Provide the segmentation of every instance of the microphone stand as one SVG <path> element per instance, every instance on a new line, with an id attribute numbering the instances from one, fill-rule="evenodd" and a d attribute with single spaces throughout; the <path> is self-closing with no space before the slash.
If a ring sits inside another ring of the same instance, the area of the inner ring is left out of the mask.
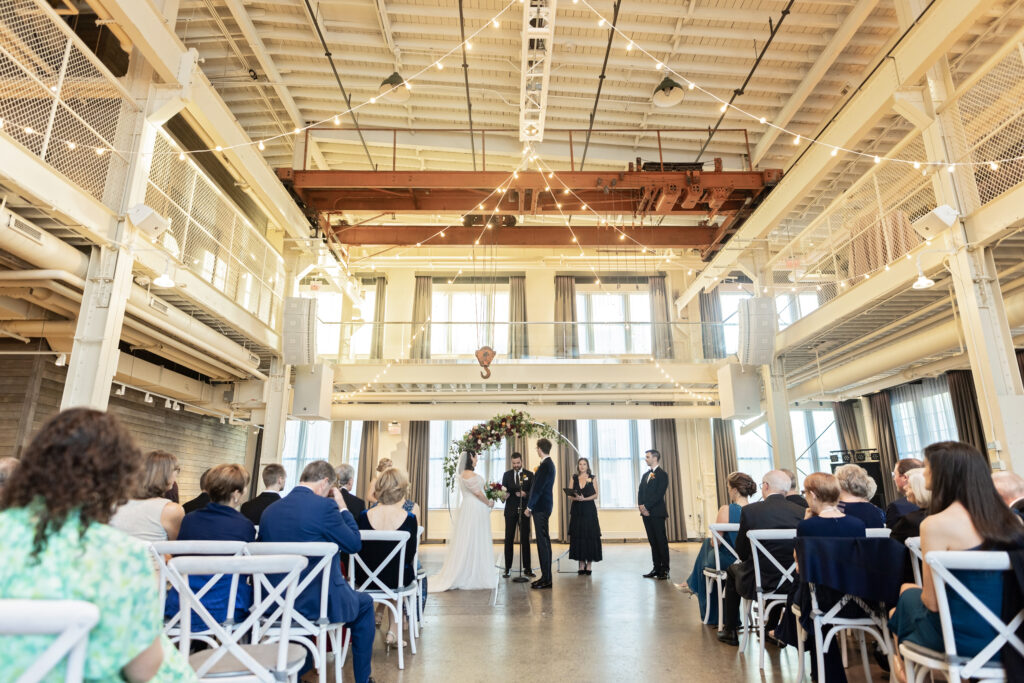
<path id="1" fill-rule="evenodd" d="M 520 558 L 518 575 L 510 581 L 520 583 L 528 582 L 529 578 L 524 576 L 523 565 L 523 549 L 521 541 L 521 524 L 523 517 L 522 511 L 523 509 L 523 497 L 517 495 L 517 510 L 516 527 L 514 537 L 514 549 L 518 544 Z M 522 480 L 520 478 L 519 489 L 516 493 L 522 492 Z"/>

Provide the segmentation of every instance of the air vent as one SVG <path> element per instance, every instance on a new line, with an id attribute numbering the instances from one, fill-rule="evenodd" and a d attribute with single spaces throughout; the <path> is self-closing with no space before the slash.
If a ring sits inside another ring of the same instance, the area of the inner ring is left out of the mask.
<path id="1" fill-rule="evenodd" d="M 254 354 L 250 353 L 249 356 L 249 363 L 255 367 L 259 367 L 261 361 L 260 357 Z"/>
<path id="2" fill-rule="evenodd" d="M 9 226 L 23 235 L 40 244 L 42 243 L 42 231 L 34 226 L 30 223 L 20 218 L 13 214 L 10 214 Z"/>
<path id="3" fill-rule="evenodd" d="M 149 303 L 150 307 L 165 315 L 167 314 L 170 308 L 167 304 L 155 298 L 151 297 Z"/>

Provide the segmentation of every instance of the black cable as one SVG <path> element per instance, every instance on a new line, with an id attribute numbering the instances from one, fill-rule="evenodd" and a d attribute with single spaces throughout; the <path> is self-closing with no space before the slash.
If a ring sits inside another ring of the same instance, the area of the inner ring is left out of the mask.
<path id="1" fill-rule="evenodd" d="M 353 109 L 351 105 L 351 99 L 342 83 L 339 73 L 333 61 L 332 54 L 329 49 L 315 13 L 311 5 L 310 0 L 305 0 L 305 4 L 307 8 L 309 15 L 324 50 L 324 54 L 327 59 L 348 108 L 348 112 L 352 120 L 372 169 L 376 170 L 377 168 L 373 160 Z"/>
<path id="2" fill-rule="evenodd" d="M 789 0 L 788 4 L 782 11 L 778 23 L 773 25 L 769 17 L 769 24 L 771 30 L 767 40 L 757 57 L 742 85 L 734 91 L 727 104 L 732 105 L 736 98 L 744 94 L 746 88 L 761 62 L 765 54 L 789 13 L 795 0 Z M 727 106 L 719 117 L 713 129 L 709 130 L 708 136 L 694 160 L 698 162 L 723 121 L 728 110 Z"/>
<path id="3" fill-rule="evenodd" d="M 581 158 L 579 169 L 582 172 L 585 161 L 595 121 L 598 105 L 606 75 L 607 66 L 614 37 L 616 33 L 617 18 L 621 4 L 621 0 L 616 0 L 613 11 L 613 17 L 611 25 L 609 29 L 609 34 L 601 72 L 599 76 L 599 82 L 592 111 L 589 116 L 589 124 L 586 136 L 585 145 Z"/>
<path id="4" fill-rule="evenodd" d="M 473 162 L 473 170 L 476 171 L 475 148 L 475 144 L 472 117 L 472 106 L 470 96 L 470 90 L 468 74 L 468 65 L 466 53 L 466 49 L 465 26 L 463 8 L 463 0 L 459 0 L 459 15 L 460 23 L 462 62 L 466 95 L 472 158 Z"/>

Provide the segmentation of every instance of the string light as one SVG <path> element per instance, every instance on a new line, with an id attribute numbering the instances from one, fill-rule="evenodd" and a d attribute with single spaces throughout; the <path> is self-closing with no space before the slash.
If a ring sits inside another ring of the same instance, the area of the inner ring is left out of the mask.
<path id="1" fill-rule="evenodd" d="M 261 151 L 265 150 L 265 144 L 263 140 L 260 140 L 258 144 L 258 149 Z"/>
<path id="2" fill-rule="evenodd" d="M 837 156 L 838 152 L 838 148 L 834 147 L 833 147 L 830 153 L 831 156 L 833 157 Z"/>
<path id="3" fill-rule="evenodd" d="M 340 126 L 341 124 L 341 120 L 338 114 L 333 117 L 333 122 L 335 126 Z"/>

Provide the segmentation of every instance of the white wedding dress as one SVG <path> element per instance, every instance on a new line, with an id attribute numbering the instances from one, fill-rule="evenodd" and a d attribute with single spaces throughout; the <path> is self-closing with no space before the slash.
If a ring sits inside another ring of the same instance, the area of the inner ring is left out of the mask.
<path id="1" fill-rule="evenodd" d="M 448 543 L 448 552 L 439 575 L 429 577 L 428 590 L 432 593 L 454 590 L 494 590 L 497 580 L 490 520 L 491 508 L 474 495 L 484 491 L 484 480 L 482 476 L 475 474 L 468 479 L 458 476 L 457 489 L 461 497 L 461 503 L 454 512 Z"/>

